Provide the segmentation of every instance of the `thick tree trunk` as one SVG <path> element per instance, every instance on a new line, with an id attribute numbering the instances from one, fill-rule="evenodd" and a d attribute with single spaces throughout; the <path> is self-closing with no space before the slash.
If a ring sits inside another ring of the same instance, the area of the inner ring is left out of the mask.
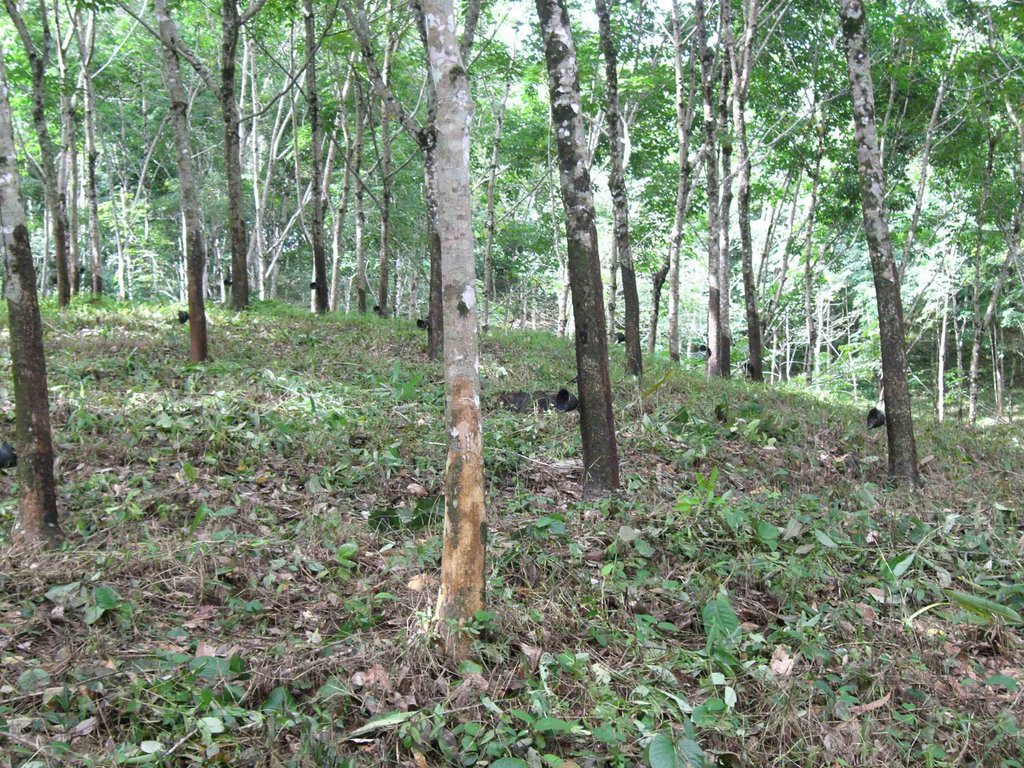
<path id="1" fill-rule="evenodd" d="M 867 49 L 867 22 L 862 0 L 841 0 L 840 17 L 851 87 L 857 156 L 865 230 L 871 260 L 878 310 L 890 475 L 914 488 L 919 482 L 916 448 L 908 383 L 902 303 L 897 269 L 894 259 L 884 195 L 884 177 L 879 150 L 870 67 Z"/>
<path id="2" fill-rule="evenodd" d="M 738 147 L 738 173 L 737 212 L 741 246 L 741 267 L 744 290 L 745 312 L 748 337 L 748 356 L 747 371 L 752 381 L 763 381 L 763 346 L 758 308 L 758 294 L 753 265 L 753 243 L 750 220 L 750 196 L 751 164 L 746 129 L 745 109 L 753 63 L 753 45 L 758 26 L 759 0 L 745 0 L 743 35 L 739 50 L 733 55 L 731 63 L 734 83 L 733 112 L 733 121 Z M 771 223 L 765 240 L 767 245 L 773 227 Z"/>
<path id="3" fill-rule="evenodd" d="M 162 42 L 163 72 L 168 92 L 177 159 L 179 191 L 182 209 L 183 227 L 182 237 L 186 257 L 190 348 L 190 357 L 193 362 L 204 362 L 208 356 L 208 348 L 204 293 L 205 255 L 198 198 L 195 182 L 187 112 L 188 100 L 182 81 L 179 61 L 174 42 L 176 31 L 167 6 L 167 0 L 153 0 Z"/>
<path id="4" fill-rule="evenodd" d="M 607 0 L 596 0 L 602 51 L 605 59 L 606 83 L 606 114 L 608 135 L 611 148 L 611 166 L 609 184 L 613 205 L 614 233 L 616 248 L 616 260 L 621 270 L 625 311 L 626 372 L 632 375 L 641 376 L 643 366 L 640 334 L 639 303 L 635 269 L 632 254 L 629 224 L 629 209 L 625 183 L 623 122 L 619 104 L 616 48 L 612 34 Z"/>
<path id="5" fill-rule="evenodd" d="M 442 268 L 442 245 L 440 237 L 439 217 L 441 213 L 437 195 L 437 181 L 435 174 L 436 133 L 432 127 L 428 129 L 429 138 L 423 147 L 424 156 L 429 258 L 428 317 L 429 322 L 427 352 L 429 358 L 433 360 L 440 359 L 444 351 L 445 328 L 445 317 L 443 305 Z"/>
<path id="6" fill-rule="evenodd" d="M 325 314 L 328 310 L 328 293 L 324 231 L 325 207 L 322 192 L 323 156 L 323 136 L 319 113 L 316 56 L 318 45 L 315 27 L 315 18 L 312 0 L 304 0 L 304 19 L 306 50 L 305 78 L 307 111 L 311 135 L 311 184 L 312 202 L 311 235 L 313 256 L 314 290 L 314 306 L 316 314 Z"/>
<path id="7" fill-rule="evenodd" d="M 704 155 L 706 159 L 708 277 L 709 292 L 708 317 L 708 349 L 707 372 L 709 376 L 724 376 L 729 364 L 728 360 L 723 358 L 724 333 L 721 314 L 722 299 L 721 295 L 720 246 L 720 222 L 717 135 L 718 127 L 714 109 L 714 56 L 708 44 L 705 8 L 704 0 L 695 0 L 696 27 L 695 31 L 701 66 L 703 113 L 705 132 Z"/>
<path id="8" fill-rule="evenodd" d="M 469 182 L 470 125 L 473 109 L 467 75 L 459 52 L 452 0 L 422 0 L 430 75 L 435 85 L 437 106 L 435 171 L 437 175 L 438 230 L 441 243 L 444 299 L 448 445 L 445 496 L 445 518 L 440 587 L 436 612 L 448 654 L 458 659 L 469 654 L 469 636 L 463 631 L 483 605 L 486 536 L 476 314 L 474 241 Z"/>
<path id="9" fill-rule="evenodd" d="M 3 259 L 4 296 L 7 300 L 16 424 L 16 447 L 18 451 L 19 516 L 13 531 L 14 538 L 25 543 L 55 544 L 63 537 L 58 520 L 54 474 L 54 462 L 42 328 L 36 291 L 35 274 L 20 187 L 6 72 L 0 54 L 0 223 L 0 255 Z"/>
<path id="10" fill-rule="evenodd" d="M 42 171 L 45 204 L 49 214 L 51 236 L 55 250 L 58 307 L 63 308 L 69 303 L 71 292 L 69 268 L 69 254 L 66 194 L 59 184 L 54 146 L 48 128 L 45 101 L 45 76 L 52 43 L 47 10 L 43 1 L 39 3 L 39 18 L 42 34 L 42 47 L 37 47 L 30 34 L 15 0 L 4 0 L 5 7 L 16 28 L 28 58 L 32 79 L 32 119 L 40 149 L 40 167 Z"/>
<path id="11" fill-rule="evenodd" d="M 537 0 L 536 4 L 543 37 L 548 72 L 551 107 L 560 165 L 561 191 L 566 220 L 568 263 L 572 294 L 583 450 L 584 493 L 601 494 L 619 487 L 619 464 L 613 416 L 605 321 L 602 303 L 602 286 L 588 154 L 584 129 L 575 48 L 564 0 Z"/>

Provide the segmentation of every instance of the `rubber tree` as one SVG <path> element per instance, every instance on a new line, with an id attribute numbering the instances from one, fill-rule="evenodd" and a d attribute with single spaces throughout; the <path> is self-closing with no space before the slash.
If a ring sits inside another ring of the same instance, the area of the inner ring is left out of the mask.
<path id="1" fill-rule="evenodd" d="M 853 105 L 854 132 L 864 225 L 871 263 L 878 315 L 881 344 L 882 374 L 887 433 L 889 474 L 895 479 L 913 488 L 919 483 L 918 466 L 908 382 L 903 312 L 898 271 L 894 258 L 885 199 L 885 184 L 875 116 L 875 103 L 867 45 L 868 31 L 866 15 L 862 0 L 840 0 L 840 19 Z"/>
<path id="2" fill-rule="evenodd" d="M 470 127 L 474 108 L 457 36 L 453 0 L 421 0 L 429 74 L 437 95 L 435 165 L 445 326 L 444 349 L 446 378 L 448 450 L 445 491 L 445 516 L 440 587 L 436 612 L 448 655 L 458 658 L 468 654 L 468 635 L 462 630 L 483 606 L 485 526 L 482 431 L 481 422 L 473 220 L 470 199 Z"/>
<path id="3" fill-rule="evenodd" d="M 55 249 L 58 307 L 67 306 L 71 296 L 66 190 L 59 185 L 55 151 L 47 122 L 45 87 L 46 72 L 53 43 L 45 0 L 40 0 L 37 7 L 41 31 L 41 42 L 37 45 L 29 31 L 16 0 L 4 0 L 4 5 L 16 29 L 29 61 L 32 78 L 32 119 L 40 150 L 40 166 L 42 173 L 45 205 L 49 213 L 51 235 Z"/>
<path id="4" fill-rule="evenodd" d="M 30 243 L 22 200 L 6 74 L 3 63 L 3 51 L 0 47 L 0 249 L 3 260 L 3 284 L 8 310 L 16 424 L 16 446 L 18 451 L 19 515 L 13 531 L 15 540 L 30 544 L 54 544 L 63 537 L 58 520 L 54 474 L 54 453 L 49 408 L 46 369 L 42 329 Z"/>
<path id="5" fill-rule="evenodd" d="M 584 495 L 601 495 L 619 487 L 619 463 L 613 415 L 608 359 L 606 322 L 602 302 L 603 293 L 590 171 L 590 160 L 584 126 L 575 46 L 564 0 L 536 0 L 547 64 L 551 111 L 559 161 L 561 194 L 565 216 L 568 267 L 575 326 L 575 344 L 583 453 Z"/>
<path id="6" fill-rule="evenodd" d="M 611 165 L 609 177 L 609 188 L 612 196 L 615 246 L 618 254 L 617 260 L 621 271 L 625 309 L 626 372 L 639 377 L 643 369 L 639 317 L 639 302 L 629 225 L 629 207 L 626 189 L 624 161 L 625 150 L 624 123 L 621 113 L 618 88 L 617 53 L 612 33 L 608 0 L 596 0 L 601 46 L 605 62 L 606 80 L 606 109 L 607 133 L 610 145 Z"/>

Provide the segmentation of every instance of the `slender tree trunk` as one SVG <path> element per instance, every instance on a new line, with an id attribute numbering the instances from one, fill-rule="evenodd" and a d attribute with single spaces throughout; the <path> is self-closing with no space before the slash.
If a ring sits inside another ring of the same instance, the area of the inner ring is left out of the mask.
<path id="1" fill-rule="evenodd" d="M 976 422 L 978 393 L 977 366 L 974 359 L 974 347 L 980 347 L 980 339 L 983 333 L 982 325 L 981 292 L 984 220 L 991 184 L 995 147 L 998 139 L 989 131 L 988 151 L 982 185 L 981 196 L 976 217 L 974 259 L 974 278 L 972 300 L 974 327 L 970 368 L 967 381 L 968 385 L 968 417 L 971 424 Z M 990 126 L 990 115 L 986 115 L 986 124 Z"/>
<path id="2" fill-rule="evenodd" d="M 49 409 L 46 368 L 41 321 L 35 283 L 35 274 L 20 187 L 20 175 L 16 159 L 13 125 L 3 54 L 0 50 L 0 250 L 3 260 L 4 296 L 7 300 L 16 425 L 16 446 L 18 453 L 19 516 L 12 531 L 15 540 L 33 544 L 56 544 L 62 537 L 58 519 L 54 473 L 54 454 Z"/>
<path id="3" fill-rule="evenodd" d="M 911 222 L 904 241 L 901 260 L 899 266 L 901 283 L 904 277 L 906 269 L 912 259 L 912 249 L 918 228 L 927 186 L 930 154 L 941 109 L 948 84 L 959 50 L 959 45 L 955 45 L 951 53 L 947 65 L 943 72 L 935 97 L 933 108 L 925 134 L 921 155 L 921 167 L 914 207 L 911 218 Z"/>
<path id="4" fill-rule="evenodd" d="M 514 63 L 514 54 L 510 66 L 509 77 L 506 81 L 502 97 L 495 109 L 495 131 L 492 145 L 486 196 L 487 203 L 485 231 L 484 268 L 483 325 L 488 327 L 490 303 L 493 299 L 494 285 L 492 266 L 492 252 L 495 229 L 495 191 L 499 156 L 506 106 L 511 87 L 511 80 Z"/>
<path id="5" fill-rule="evenodd" d="M 559 158 L 562 199 L 565 212 L 568 249 L 568 265 L 572 292 L 583 455 L 584 493 L 589 495 L 605 493 L 619 487 L 619 464 L 613 416 L 606 333 L 594 208 L 574 42 L 564 0 L 536 0 L 548 70 L 551 107 Z"/>
<path id="6" fill-rule="evenodd" d="M 720 2 L 719 33 L 723 42 L 720 89 L 718 96 L 718 135 L 724 137 L 720 142 L 721 168 L 721 194 L 719 223 L 721 244 L 719 262 L 721 351 L 720 356 L 720 376 L 731 377 L 731 360 L 732 338 L 730 305 L 731 301 L 731 258 L 730 225 L 733 176 L 731 162 L 733 141 L 730 128 L 731 71 L 728 61 L 734 54 L 734 49 L 730 2 Z"/>
<path id="7" fill-rule="evenodd" d="M 940 424 L 945 420 L 945 377 L 948 331 L 949 289 L 947 288 L 944 300 L 940 335 L 937 352 L 937 392 L 936 403 L 937 419 Z"/>
<path id="8" fill-rule="evenodd" d="M 803 172 L 802 166 L 797 174 L 792 204 L 789 217 L 787 236 L 781 252 L 781 262 L 778 280 L 774 282 L 775 290 L 771 296 L 767 298 L 767 306 L 763 315 L 762 326 L 769 341 L 774 333 L 773 327 L 777 318 L 777 313 L 780 306 L 788 273 L 789 255 L 795 234 L 795 224 Z M 766 261 L 768 257 L 767 250 L 762 258 Z"/>
<path id="9" fill-rule="evenodd" d="M 824 125 L 819 123 L 817 150 L 813 175 L 810 205 L 805 236 L 804 273 L 805 311 L 805 322 L 808 342 L 805 363 L 805 379 L 808 386 L 813 383 L 816 357 L 817 331 L 814 316 L 814 301 L 813 238 L 820 177 L 821 160 L 824 152 Z M 816 113 L 817 95 L 815 91 L 815 115 Z"/>
<path id="10" fill-rule="evenodd" d="M 45 0 L 39 0 L 39 20 L 41 25 L 42 39 L 41 47 L 35 44 L 21 15 L 16 0 L 4 0 L 5 7 L 16 28 L 28 58 L 32 79 L 32 118 L 40 149 L 40 167 L 42 171 L 45 203 L 50 215 L 51 236 L 55 249 L 58 307 L 63 308 L 69 303 L 71 292 L 69 268 L 69 256 L 66 193 L 59 185 L 54 146 L 48 129 L 45 101 L 45 78 L 52 42 Z"/>
<path id="11" fill-rule="evenodd" d="M 328 293 L 324 231 L 325 207 L 322 193 L 323 151 L 323 136 L 319 113 L 319 98 L 317 80 L 316 54 L 318 49 L 312 0 L 304 0 L 304 19 L 306 50 L 305 79 L 307 111 L 311 135 L 311 175 L 312 209 L 311 226 L 313 259 L 315 312 L 322 315 L 328 311 Z"/>
<path id="12" fill-rule="evenodd" d="M 750 220 L 750 200 L 751 164 L 746 129 L 745 107 L 748 95 L 753 63 L 753 45 L 758 26 L 759 0 L 745 0 L 743 36 L 739 51 L 732 58 L 734 87 L 733 108 L 733 121 L 738 147 L 738 166 L 739 181 L 737 195 L 737 212 L 741 246 L 741 261 L 748 340 L 748 356 L 747 371 L 751 379 L 758 382 L 763 381 L 763 346 L 758 308 L 758 293 L 754 275 L 753 260 L 753 243 Z M 772 215 L 765 243 L 769 242 L 774 223 L 774 215 Z"/>
<path id="13" fill-rule="evenodd" d="M 91 70 L 92 59 L 95 43 L 95 12 L 89 10 L 87 22 L 84 14 L 80 14 L 77 36 L 83 74 L 83 104 L 86 151 L 86 195 L 89 214 L 88 231 L 91 271 L 91 291 L 94 296 L 103 294 L 103 271 L 102 246 L 99 220 L 96 169 L 98 154 L 95 137 L 95 99 L 93 77 Z"/>
<path id="14" fill-rule="evenodd" d="M 486 526 L 485 519 L 475 288 L 475 262 L 469 180 L 470 129 L 473 105 L 456 35 L 452 0 L 422 0 L 430 74 L 436 90 L 436 157 L 438 224 L 442 258 L 445 325 L 444 338 L 447 402 L 448 452 L 445 493 L 445 518 L 440 587 L 436 609 L 448 655 L 459 659 L 469 653 L 469 636 L 462 631 L 483 606 Z"/>
<path id="15" fill-rule="evenodd" d="M 367 312 L 367 286 L 365 255 L 365 231 L 366 223 L 365 216 L 364 193 L 361 174 L 364 142 L 365 116 L 364 96 L 357 83 L 355 98 L 355 139 L 353 149 L 353 170 L 356 181 L 355 194 L 355 218 L 354 241 L 356 263 L 355 276 L 357 303 L 357 311 L 362 314 Z"/>
<path id="16" fill-rule="evenodd" d="M 878 310 L 890 475 L 912 487 L 919 485 L 918 468 L 907 374 L 903 313 L 898 274 L 894 259 L 884 195 L 884 179 L 875 120 L 874 100 L 867 46 L 867 22 L 862 0 L 841 0 L 840 17 L 851 87 L 857 156 L 865 230 L 871 259 Z"/>
<path id="17" fill-rule="evenodd" d="M 649 353 L 653 354 L 656 340 L 662 288 L 665 280 L 669 282 L 668 337 L 669 354 L 672 360 L 678 362 L 680 355 L 679 326 L 679 268 L 683 231 L 688 213 L 692 192 L 691 186 L 692 168 L 689 158 L 689 151 L 694 115 L 693 103 L 695 88 L 694 45 L 691 49 L 688 64 L 689 73 L 685 99 L 683 95 L 683 82 L 684 76 L 682 55 L 683 37 L 678 2 L 673 0 L 673 41 L 675 76 L 676 133 L 677 137 L 678 171 L 674 220 L 666 260 L 654 277 L 651 315 L 648 346 Z"/>
<path id="18" fill-rule="evenodd" d="M 724 371 L 729 365 L 728 360 L 723 360 L 723 332 L 721 312 L 722 301 L 721 297 L 719 195 L 717 135 L 717 120 L 714 113 L 714 56 L 708 45 L 708 41 L 704 0 L 695 0 L 696 28 L 695 32 L 701 64 L 702 97 L 705 134 L 704 155 L 706 159 L 707 219 L 708 278 L 709 290 L 708 319 L 708 347 L 710 352 L 707 362 L 708 376 L 725 376 Z"/>
<path id="19" fill-rule="evenodd" d="M 611 148 L 611 167 L 609 184 L 613 205 L 614 229 L 616 260 L 621 270 L 625 311 L 626 373 L 641 377 L 643 367 L 640 335 L 639 302 L 635 270 L 632 254 L 629 224 L 629 209 L 625 179 L 625 138 L 623 134 L 624 122 L 621 117 L 618 92 L 617 55 L 611 28 L 610 17 L 607 0 L 596 0 L 601 42 L 605 62 L 606 78 L 606 114 L 608 135 Z"/>
<path id="20" fill-rule="evenodd" d="M 179 61 L 174 42 L 177 33 L 167 7 L 167 0 L 153 0 L 161 36 L 164 78 L 168 91 L 177 158 L 179 191 L 182 209 L 184 250 L 186 258 L 190 348 L 190 357 L 193 362 L 204 362 L 208 356 L 208 349 L 204 294 L 205 255 L 198 198 L 195 182 L 188 119 L 188 99 L 182 83 Z"/>
<path id="21" fill-rule="evenodd" d="M 570 290 L 567 261 L 561 246 L 562 241 L 559 224 L 557 194 L 553 176 L 554 161 L 552 157 L 551 138 L 553 134 L 553 119 L 549 112 L 549 129 L 547 133 L 547 178 L 551 209 L 552 243 L 558 265 L 559 287 L 557 297 L 558 312 L 556 322 L 556 333 L 560 338 L 565 336 L 568 323 L 569 311 L 569 294 Z"/>
<path id="22" fill-rule="evenodd" d="M 1022 210 L 1024 206 L 1024 190 L 1022 190 L 1021 197 L 1015 212 L 1006 255 L 991 292 L 990 298 L 984 313 L 980 315 L 981 214 L 978 220 L 978 244 L 976 249 L 974 298 L 975 310 L 975 326 L 971 349 L 969 377 L 969 418 L 972 424 L 976 421 L 978 399 L 980 352 L 982 339 L 997 311 L 1002 290 L 1011 264 L 1016 260 L 1020 245 Z M 1017 129 L 1019 140 L 1018 180 L 1024 180 L 1024 118 L 1017 115 L 1012 105 L 1008 101 L 1006 107 L 1009 117 Z M 987 177 L 991 175 L 992 149 L 993 145 L 991 141 Z M 993 359 L 992 363 L 994 367 L 997 361 Z M 983 202 L 986 195 L 983 191 Z"/>
<path id="23" fill-rule="evenodd" d="M 379 277 L 377 302 L 381 313 L 391 314 L 389 310 L 389 285 L 391 214 L 392 191 L 391 186 L 392 140 L 390 128 L 390 120 L 386 112 L 382 109 L 380 122 L 381 134 L 381 149 L 380 166 L 381 184 L 379 262 Z"/>
<path id="24" fill-rule="evenodd" d="M 247 309 L 249 302 L 249 284 L 247 264 L 248 248 L 243 202 L 241 158 L 240 118 L 236 93 L 236 55 L 241 22 L 236 0 L 222 0 L 221 82 L 219 95 L 224 129 L 224 149 L 227 192 L 228 223 L 231 253 L 231 306 L 236 311 Z"/>

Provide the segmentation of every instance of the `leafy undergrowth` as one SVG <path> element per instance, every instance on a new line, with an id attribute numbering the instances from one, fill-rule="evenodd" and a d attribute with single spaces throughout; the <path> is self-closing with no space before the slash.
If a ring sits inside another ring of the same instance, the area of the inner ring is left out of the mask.
<path id="1" fill-rule="evenodd" d="M 213 311 L 209 365 L 187 365 L 187 335 L 169 307 L 81 306 L 45 317 L 65 547 L 27 558 L 6 548 L 17 505 L 14 473 L 0 475 L 0 765 L 314 766 L 431 765 L 530 766 L 1022 766 L 1024 456 L 1018 432 L 977 432 L 919 417 L 918 438 L 925 488 L 918 497 L 885 487 L 884 431 L 864 432 L 861 410 L 824 402 L 803 391 L 768 390 L 741 382 L 705 382 L 699 364 L 651 364 L 642 391 L 613 364 L 624 491 L 611 500 L 582 500 L 577 415 L 512 413 L 492 408 L 497 390 L 557 388 L 573 378 L 572 344 L 541 334 L 489 334 L 482 344 L 489 518 L 488 607 L 472 627 L 474 660 L 456 666 L 444 661 L 431 620 L 440 552 L 444 392 L 440 367 L 425 360 L 423 335 L 409 322 L 361 318 L 316 318 L 272 304 L 239 316 Z M 14 432 L 9 403 L 0 422 L 2 438 Z"/>

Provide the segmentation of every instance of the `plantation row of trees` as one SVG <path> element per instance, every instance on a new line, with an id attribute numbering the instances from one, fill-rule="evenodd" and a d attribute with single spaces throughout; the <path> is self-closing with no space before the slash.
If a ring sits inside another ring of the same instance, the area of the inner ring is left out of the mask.
<path id="1" fill-rule="evenodd" d="M 45 394 L 36 290 L 10 290 L 28 277 L 64 307 L 84 283 L 95 296 L 114 286 L 122 299 L 170 297 L 187 302 L 191 359 L 207 359 L 206 301 L 218 300 L 244 311 L 252 298 L 301 297 L 315 313 L 338 310 L 418 317 L 427 306 L 430 356 L 445 355 L 449 451 L 445 552 L 438 616 L 463 620 L 480 606 L 483 569 L 483 501 L 476 329 L 501 319 L 573 333 L 577 355 L 585 492 L 602 494 L 619 486 L 607 346 L 622 338 L 629 373 L 642 375 L 644 348 L 681 359 L 686 335 L 706 350 L 708 375 L 729 376 L 738 364 L 755 381 L 803 375 L 807 383 L 877 378 L 885 406 L 891 475 L 912 486 L 918 482 L 909 375 L 933 389 L 940 417 L 945 410 L 949 348 L 955 350 L 954 382 L 972 421 L 978 416 L 982 353 L 988 353 L 1000 414 L 1021 353 L 1022 315 L 1011 308 L 1024 289 L 1018 258 L 1024 190 L 1024 121 L 1020 8 L 876 2 L 870 29 L 862 3 L 759 2 L 595 4 L 597 29 L 577 25 L 563 0 L 536 0 L 539 35 L 514 23 L 520 5 L 468 3 L 458 36 L 451 2 L 368 5 L 361 0 L 324 5 L 256 0 L 244 8 L 154 0 L 153 7 L 29 5 L 5 0 L 8 79 L 30 87 L 12 90 L 8 164 L 20 144 L 30 173 L 24 192 L 35 235 L 33 266 L 25 227 L 4 233 L 14 347 L 39 363 L 14 367 Z M 35 445 L 26 466 L 50 468 L 50 497 L 33 496 L 46 538 L 57 531 L 45 397 L 19 418 L 19 446 Z"/>
<path id="2" fill-rule="evenodd" d="M 78 290 L 187 301 L 194 316 L 201 300 L 226 301 L 239 310 L 253 297 L 309 302 L 312 308 L 418 317 L 437 284 L 435 225 L 429 185 L 433 116 L 419 34 L 402 4 L 254 2 L 250 4 L 50 5 L 6 1 L 5 52 L 12 80 L 16 133 L 30 173 L 26 188 L 40 287 L 64 303 Z M 609 339 L 625 338 L 631 372 L 639 370 L 640 350 L 666 349 L 675 359 L 706 342 L 713 370 L 858 388 L 876 377 L 880 337 L 860 207 L 846 68 L 836 5 L 805 2 L 665 3 L 574 6 L 585 138 L 593 169 Z M 993 414 L 1003 417 L 1021 362 L 1020 268 L 1014 244 L 1021 186 L 1021 11 L 1017 4 L 908 2 L 873 3 L 871 39 L 879 147 L 914 372 L 943 416 L 950 402 L 975 420 L 984 381 L 991 380 Z M 477 105 L 470 156 L 482 323 L 572 329 L 553 122 L 548 107 L 541 38 L 516 3 L 487 3 L 479 14 L 468 67 Z"/>

